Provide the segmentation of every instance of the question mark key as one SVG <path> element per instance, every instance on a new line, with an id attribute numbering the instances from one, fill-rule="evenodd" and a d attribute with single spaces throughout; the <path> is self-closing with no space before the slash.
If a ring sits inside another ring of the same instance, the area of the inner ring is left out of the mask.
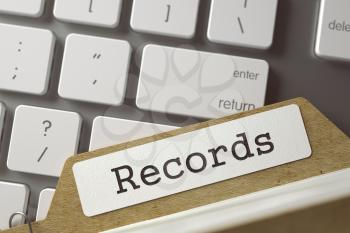
<path id="1" fill-rule="evenodd" d="M 82 120 L 78 113 L 31 106 L 21 105 L 16 108 L 15 113 L 8 156 L 7 165 L 10 170 L 21 172 L 57 177 L 61 174 L 64 163 L 69 156 L 77 153 L 79 141 L 80 131 Z"/>

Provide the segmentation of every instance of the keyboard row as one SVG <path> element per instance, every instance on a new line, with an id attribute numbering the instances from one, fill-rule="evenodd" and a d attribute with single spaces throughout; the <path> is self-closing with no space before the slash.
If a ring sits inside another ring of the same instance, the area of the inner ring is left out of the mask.
<path id="1" fill-rule="evenodd" d="M 272 45 L 278 0 L 253 1 L 249 0 L 211 0 L 210 13 L 208 23 L 207 38 L 212 42 L 246 47 L 267 49 Z M 182 38 L 190 38 L 194 36 L 196 30 L 198 10 L 200 4 L 200 0 L 174 0 L 170 2 L 159 0 L 148 1 L 140 0 L 133 0 L 130 26 L 134 31 Z M 350 55 L 347 43 L 350 37 L 350 22 L 346 20 L 349 16 L 348 11 L 350 4 L 349 0 L 321 0 L 316 41 L 315 52 L 319 57 L 350 61 Z M 55 0 L 54 15 L 56 19 L 66 22 L 113 28 L 118 26 L 121 16 L 122 0 L 107 0 L 103 1 L 91 0 Z M 14 14 L 33 17 L 40 17 L 44 11 L 45 0 L 1 0 L 0 5 L 0 13 Z M 225 27 L 230 24 L 229 28 Z"/>
<path id="2" fill-rule="evenodd" d="M 266 49 L 272 46 L 278 0 L 270 0 L 255 1 L 249 0 L 211 0 L 210 12 L 208 23 L 207 37 L 210 42 L 246 47 Z M 194 36 L 196 30 L 197 18 L 200 0 L 174 0 L 170 1 L 156 0 L 151 1 L 133 0 L 130 26 L 134 31 L 181 38 L 190 38 Z M 350 50 L 348 43 L 350 36 L 350 25 L 348 9 L 350 8 L 350 0 L 321 0 L 317 31 L 315 50 L 316 55 L 323 58 L 350 61 Z M 113 28 L 118 26 L 121 13 L 122 0 L 107 0 L 103 1 L 91 0 L 55 0 L 54 15 L 56 19 L 66 22 Z M 0 12 L 35 17 L 41 16 L 44 10 L 45 0 L 1 0 L 0 5 Z"/>
<path id="3" fill-rule="evenodd" d="M 212 0 L 207 36 L 210 41 L 219 43 L 265 49 L 269 48 L 272 44 L 277 6 L 277 0 L 268 0 L 260 1 L 242 0 L 238 1 L 226 0 Z M 200 0 L 174 0 L 170 1 L 156 0 L 150 1 L 138 0 L 134 0 L 131 15 L 130 26 L 134 31 L 181 38 L 191 38 L 194 36 L 196 29 Z M 93 0 L 55 0 L 53 14 L 56 19 L 66 22 L 91 25 L 101 27 L 114 28 L 118 26 L 121 16 L 122 0 L 107 0 L 103 1 Z M 45 0 L 26 0 L 24 5 L 23 0 L 2 0 L 0 3 L 0 11 L 5 13 L 16 14 L 34 17 L 38 17 L 43 15 Z M 221 25 L 231 25 L 233 30 L 229 30 Z"/>
<path id="4" fill-rule="evenodd" d="M 268 63 L 262 60 L 219 54 L 204 52 L 193 50 L 155 45 L 146 45 L 143 50 L 136 101 L 138 107 L 145 110 L 206 118 L 218 117 L 263 106 L 268 78 Z M 59 96 L 67 99 L 116 106 L 123 105 L 129 70 L 131 47 L 127 41 L 79 34 L 70 34 L 66 38 L 58 91 Z M 0 68 L 0 89 L 4 90 L 30 94 L 43 95 L 48 91 L 55 41 L 55 36 L 48 30 L 4 24 L 0 24 L 0 32 L 2 39 L 0 46 L 0 60 L 4 62 Z"/>
<path id="5" fill-rule="evenodd" d="M 10 142 L 7 161 L 7 165 L 9 169 L 14 171 L 48 176 L 59 177 L 66 159 L 71 156 L 77 153 L 81 131 L 82 119 L 78 113 L 66 111 L 36 107 L 32 106 L 20 105 L 15 111 Z M 175 129 L 178 127 L 135 121 L 99 116 L 94 119 L 93 123 L 89 151 L 117 144 L 171 130 Z M 0 106 L 0 116 L 3 123 L 5 112 L 5 107 L 2 103 Z"/>

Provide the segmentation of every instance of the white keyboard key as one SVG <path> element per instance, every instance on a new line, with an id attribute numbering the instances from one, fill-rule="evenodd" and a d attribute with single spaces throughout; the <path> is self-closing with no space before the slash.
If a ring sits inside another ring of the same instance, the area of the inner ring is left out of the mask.
<path id="1" fill-rule="evenodd" d="M 58 19 L 63 21 L 91 25 L 113 28 L 118 26 L 119 22 L 122 0 L 73 0 L 55 0 L 54 12 L 54 16 Z"/>
<path id="2" fill-rule="evenodd" d="M 48 188 L 43 190 L 40 193 L 37 211 L 36 217 L 36 221 L 40 221 L 46 219 L 49 209 L 51 205 L 52 200 L 55 192 L 55 189 Z"/>
<path id="3" fill-rule="evenodd" d="M 206 118 L 214 118 L 243 111 L 255 109 L 264 105 L 265 94 L 268 77 L 268 64 L 263 60 L 252 59 L 185 49 L 166 47 L 154 45 L 149 45 L 144 48 L 138 89 L 136 103 L 139 108 L 158 112 L 169 113 Z"/>
<path id="4" fill-rule="evenodd" d="M 45 94 L 47 90 L 50 76 L 52 59 L 54 50 L 55 41 L 55 37 L 52 32 L 48 30 L 4 24 L 0 24 L 0 33 L 1 37 L 0 50 L 0 59 L 1 63 L 0 70 L 0 89 L 4 90 L 20 92 L 39 95 Z"/>
<path id="5" fill-rule="evenodd" d="M 131 27 L 136 31 L 154 34 L 184 38 L 192 38 L 195 33 L 197 18 L 199 4 L 199 0 L 173 0 L 169 1 L 159 0 L 146 1 L 142 0 L 134 0 L 131 19 Z"/>
<path id="6" fill-rule="evenodd" d="M 264 49 L 268 48 L 272 45 L 277 7 L 277 0 L 211 0 L 211 7 L 208 31 L 208 36 L 209 40 L 214 42 L 232 45 Z"/>
<path id="7" fill-rule="evenodd" d="M 36 17 L 40 17 L 42 14 L 44 9 L 45 1 L 46 0 L 1 0 L 0 3 L 0 12 L 2 13 L 18 15 L 25 16 Z"/>
<path id="8" fill-rule="evenodd" d="M 129 43 L 125 41 L 113 39 L 83 35 L 71 34 L 67 38 L 62 67 L 59 88 L 58 92 L 61 97 L 76 100 L 112 105 L 121 105 L 124 100 L 131 50 Z"/>
<path id="9" fill-rule="evenodd" d="M 59 177 L 66 159 L 70 156 L 76 154 L 78 146 L 81 124 L 81 117 L 77 113 L 22 105 L 16 108 L 13 126 L 8 156 L 7 165 L 10 170 L 29 173 Z"/>
<path id="10" fill-rule="evenodd" d="M 350 38 L 350 0 L 322 0 L 321 3 L 319 17 L 318 28 L 315 51 L 318 56 L 323 58 L 350 61 L 350 48 L 349 44 Z"/>
<path id="11" fill-rule="evenodd" d="M 0 140 L 1 138 L 3 129 L 5 116 L 6 112 L 6 106 L 4 104 L 0 102 Z"/>
<path id="12" fill-rule="evenodd" d="M 9 228 L 9 220 L 12 214 L 18 212 L 27 213 L 27 207 L 29 196 L 29 189 L 26 185 L 13 183 L 4 182 L 0 181 L 0 230 L 4 230 Z M 24 219 L 20 216 L 15 216 L 11 224 L 14 226 L 24 223 Z"/>
<path id="13" fill-rule="evenodd" d="M 164 132 L 170 131 L 179 127 L 177 127 L 157 124 L 127 120 L 100 116 L 95 118 L 93 124 L 92 128 L 92 132 L 90 142 L 90 151 L 101 148 L 141 138 Z"/>

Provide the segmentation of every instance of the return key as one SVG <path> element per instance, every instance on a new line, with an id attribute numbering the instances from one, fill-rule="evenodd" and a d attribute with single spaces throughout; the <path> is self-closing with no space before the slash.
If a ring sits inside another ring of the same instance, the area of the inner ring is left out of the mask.
<path id="1" fill-rule="evenodd" d="M 137 106 L 142 109 L 158 112 L 175 114 L 203 118 L 215 118 L 264 106 L 264 104 L 269 67 L 267 61 L 242 57 L 178 48 L 155 45 L 147 45 L 144 49 L 142 58 L 139 82 L 136 101 Z"/>

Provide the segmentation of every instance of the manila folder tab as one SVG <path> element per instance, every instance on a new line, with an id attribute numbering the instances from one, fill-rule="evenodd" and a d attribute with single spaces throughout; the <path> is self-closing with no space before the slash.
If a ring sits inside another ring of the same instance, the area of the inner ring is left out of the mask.
<path id="1" fill-rule="evenodd" d="M 39 233 L 92 232 L 99 232 L 175 213 L 182 211 L 255 192 L 327 173 L 332 172 L 350 167 L 350 139 L 311 104 L 303 98 L 298 98 L 267 106 L 251 111 L 216 119 L 148 137 L 82 154 L 68 158 L 59 181 L 47 219 L 43 221 L 32 223 L 33 233 Z M 86 217 L 83 212 L 72 168 L 75 163 L 140 145 L 215 125 L 289 105 L 294 104 L 299 106 L 312 150 L 312 156 L 301 160 L 241 176 L 205 186 L 124 208 L 92 217 Z M 19 233 L 28 233 L 28 226 L 24 225 L 10 229 L 6 232 Z"/>

